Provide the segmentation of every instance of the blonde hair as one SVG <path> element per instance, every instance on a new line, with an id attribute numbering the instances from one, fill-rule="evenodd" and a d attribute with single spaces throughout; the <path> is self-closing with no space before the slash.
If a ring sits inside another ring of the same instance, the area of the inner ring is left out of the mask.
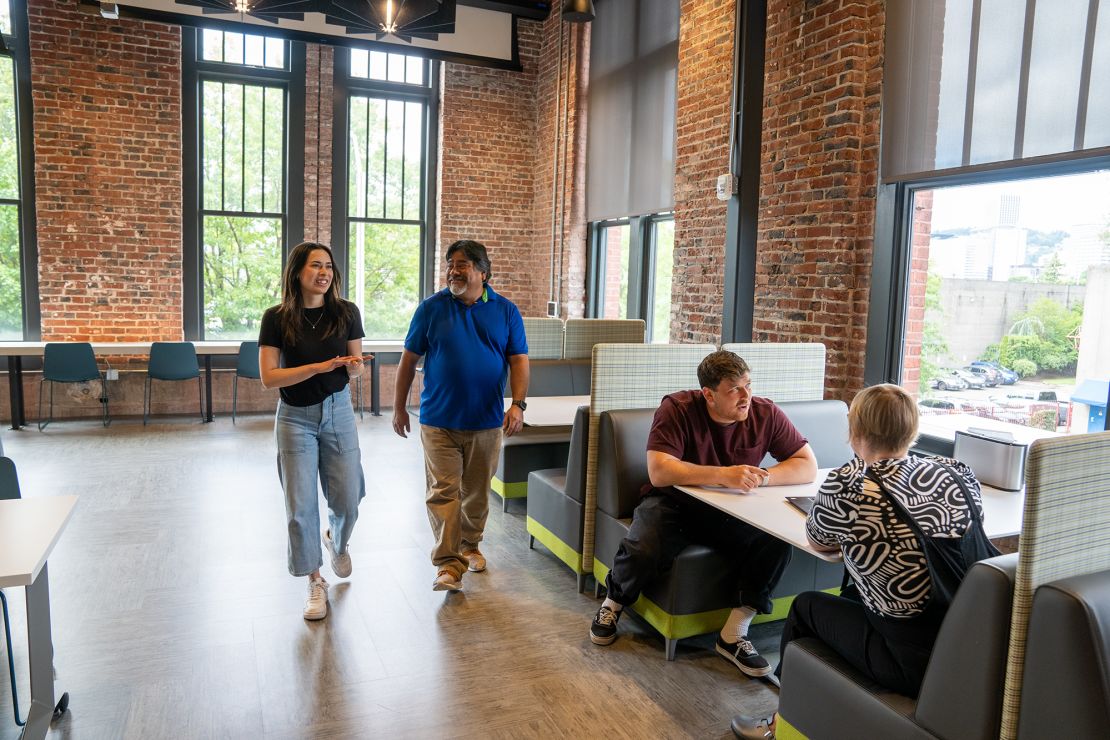
<path id="1" fill-rule="evenodd" d="M 863 389 L 853 399 L 848 415 L 850 438 L 864 442 L 874 449 L 885 452 L 900 452 L 907 449 L 915 442 L 918 435 L 918 411 L 914 399 L 901 387 L 891 384 L 880 384 Z"/>

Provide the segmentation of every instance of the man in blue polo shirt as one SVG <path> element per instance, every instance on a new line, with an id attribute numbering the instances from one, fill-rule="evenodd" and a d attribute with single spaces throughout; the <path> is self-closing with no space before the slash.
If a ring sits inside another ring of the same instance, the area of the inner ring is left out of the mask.
<path id="1" fill-rule="evenodd" d="M 411 427 L 406 405 L 419 357 L 424 356 L 424 384 L 421 396 L 420 419 L 427 483 L 426 511 L 436 540 L 431 559 L 437 570 L 433 590 L 461 591 L 464 571 L 482 572 L 487 564 L 479 548 L 488 512 L 489 483 L 496 469 L 503 437 L 521 430 L 529 377 L 528 350 L 522 318 L 515 304 L 490 289 L 491 265 L 484 245 L 471 240 L 459 240 L 446 249 L 447 288 L 424 300 L 417 308 L 409 328 L 395 386 L 393 428 L 403 438 Z M 510 370 L 512 405 L 504 412 L 505 370 Z"/>

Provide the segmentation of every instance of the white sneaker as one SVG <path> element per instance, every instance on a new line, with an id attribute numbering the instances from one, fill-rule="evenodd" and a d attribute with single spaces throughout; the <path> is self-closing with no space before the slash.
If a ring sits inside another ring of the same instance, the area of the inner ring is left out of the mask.
<path id="1" fill-rule="evenodd" d="M 329 586 L 326 580 L 321 577 L 314 579 L 309 579 L 308 596 L 303 612 L 304 619 L 309 620 L 319 620 L 323 619 L 327 616 L 328 608 L 327 594 Z"/>
<path id="2" fill-rule="evenodd" d="M 323 545 L 329 556 L 331 567 L 336 576 L 343 578 L 350 577 L 353 567 L 351 558 L 349 552 L 345 552 L 341 554 L 336 553 L 333 542 L 330 536 L 330 530 L 326 530 L 323 535 Z"/>

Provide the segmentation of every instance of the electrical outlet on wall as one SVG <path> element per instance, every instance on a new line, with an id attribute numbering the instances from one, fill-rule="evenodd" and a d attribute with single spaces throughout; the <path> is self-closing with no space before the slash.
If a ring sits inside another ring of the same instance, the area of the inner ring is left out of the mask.
<path id="1" fill-rule="evenodd" d="M 731 174 L 723 174 L 717 177 L 716 186 L 716 193 L 718 200 L 726 201 L 737 192 L 737 178 Z"/>
<path id="2" fill-rule="evenodd" d="M 558 317 L 558 301 L 548 301 L 547 306 L 547 315 L 550 317 Z"/>

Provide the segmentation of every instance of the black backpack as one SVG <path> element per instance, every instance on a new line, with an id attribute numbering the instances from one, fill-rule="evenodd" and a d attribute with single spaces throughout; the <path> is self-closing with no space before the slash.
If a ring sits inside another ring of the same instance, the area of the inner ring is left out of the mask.
<path id="1" fill-rule="evenodd" d="M 970 491 L 962 478 L 950 467 L 944 463 L 933 460 L 954 479 L 963 492 L 972 521 L 960 538 L 927 537 L 913 518 L 897 498 L 888 492 L 879 477 L 868 472 L 867 477 L 875 483 L 881 492 L 891 503 L 897 515 L 914 533 L 921 545 L 926 561 L 932 588 L 931 602 L 944 610 L 951 604 L 968 569 L 976 562 L 1002 554 L 990 541 L 984 531 L 981 518 Z"/>

